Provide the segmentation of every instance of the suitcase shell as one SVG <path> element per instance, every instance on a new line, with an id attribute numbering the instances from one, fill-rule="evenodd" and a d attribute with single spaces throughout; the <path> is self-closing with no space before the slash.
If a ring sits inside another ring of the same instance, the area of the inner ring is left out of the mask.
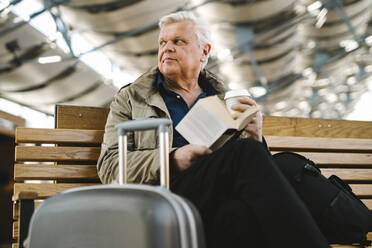
<path id="1" fill-rule="evenodd" d="M 72 189 L 47 199 L 37 208 L 32 217 L 28 236 L 24 246 L 34 248 L 53 247 L 58 248 L 67 247 L 92 248 L 96 247 L 165 248 L 169 247 L 174 248 L 205 248 L 204 232 L 199 214 L 195 207 L 189 201 L 171 192 L 164 186 L 167 180 L 162 180 L 163 186 L 138 185 L 134 184 L 91 186 Z M 164 128 L 159 128 L 160 133 L 164 132 Z"/>

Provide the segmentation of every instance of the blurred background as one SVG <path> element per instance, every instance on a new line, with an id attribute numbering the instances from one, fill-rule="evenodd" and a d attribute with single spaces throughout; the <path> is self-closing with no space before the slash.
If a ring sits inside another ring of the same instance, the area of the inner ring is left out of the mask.
<path id="1" fill-rule="evenodd" d="M 207 68 L 222 78 L 230 89 L 248 89 L 261 106 L 265 115 L 337 119 L 372 120 L 372 0 L 149 0 L 0 0 L 0 152 L 2 159 L 0 166 L 0 248 L 11 246 L 11 199 L 13 183 L 14 138 L 15 128 L 19 126 L 54 128 L 53 112 L 55 104 L 64 104 L 108 107 L 115 93 L 123 86 L 134 81 L 137 77 L 156 64 L 157 53 L 158 21 L 161 16 L 180 10 L 190 10 L 210 23 L 212 31 L 212 53 Z"/>
<path id="2" fill-rule="evenodd" d="M 120 87 L 133 81 L 141 74 L 156 64 L 158 27 L 158 19 L 163 15 L 180 10 L 190 10 L 205 19 L 211 24 L 213 45 L 211 58 L 207 68 L 223 78 L 230 89 L 247 88 L 263 108 L 264 114 L 271 115 L 342 119 L 372 120 L 372 14 L 372 0 L 213 0 L 43 0 L 0 0 L 0 109 L 22 116 L 29 122 L 52 122 L 47 116 L 53 114 L 55 104 L 72 104 L 94 106 L 108 106 L 114 94 Z"/>

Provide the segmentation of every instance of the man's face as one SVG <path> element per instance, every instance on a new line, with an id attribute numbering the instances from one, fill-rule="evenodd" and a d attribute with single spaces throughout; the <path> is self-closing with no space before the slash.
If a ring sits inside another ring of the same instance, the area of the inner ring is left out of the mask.
<path id="1" fill-rule="evenodd" d="M 161 73 L 165 76 L 181 76 L 192 75 L 195 73 L 199 73 L 201 68 L 201 64 L 206 58 L 205 51 L 199 47 L 198 39 L 195 31 L 194 24 L 188 20 L 179 22 L 167 24 L 160 30 L 158 56 L 158 66 Z"/>

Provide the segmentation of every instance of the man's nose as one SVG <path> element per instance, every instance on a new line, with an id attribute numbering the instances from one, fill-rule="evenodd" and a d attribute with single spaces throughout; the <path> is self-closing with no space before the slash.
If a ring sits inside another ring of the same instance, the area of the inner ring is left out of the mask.
<path id="1" fill-rule="evenodd" d="M 174 44 L 170 41 L 169 41 L 165 44 L 164 49 L 166 51 L 174 51 L 175 49 Z"/>

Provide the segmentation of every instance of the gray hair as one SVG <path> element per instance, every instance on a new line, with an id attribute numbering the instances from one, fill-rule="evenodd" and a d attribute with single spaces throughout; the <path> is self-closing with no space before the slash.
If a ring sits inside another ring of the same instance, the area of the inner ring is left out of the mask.
<path id="1" fill-rule="evenodd" d="M 197 18 L 192 12 L 186 11 L 180 11 L 162 17 L 159 21 L 159 26 L 161 30 L 166 24 L 167 24 L 184 21 L 186 20 L 190 21 L 194 24 L 200 48 L 204 48 L 205 45 L 210 44 L 211 44 L 211 34 L 209 24 L 201 18 Z M 205 67 L 208 62 L 209 53 L 206 61 L 202 63 L 202 69 Z"/>

